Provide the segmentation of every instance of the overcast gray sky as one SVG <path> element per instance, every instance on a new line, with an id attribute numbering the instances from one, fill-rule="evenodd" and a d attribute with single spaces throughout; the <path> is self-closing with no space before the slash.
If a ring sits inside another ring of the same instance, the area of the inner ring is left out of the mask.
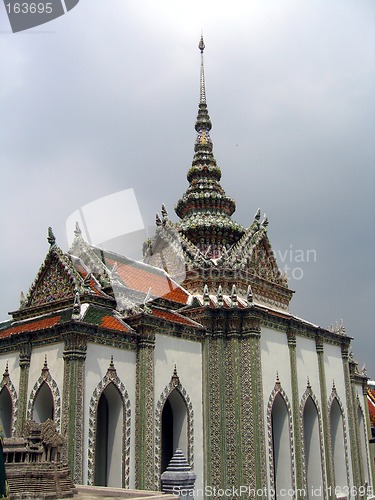
<path id="1" fill-rule="evenodd" d="M 248 0 L 231 2 L 162 0 L 83 0 L 67 14 L 43 26 L 15 34 L 11 33 L 3 2 L 0 6 L 0 52 L 2 71 L 0 89 L 2 128 L 0 137 L 2 258 L 0 262 L 1 282 L 1 317 L 18 307 L 20 290 L 27 292 L 48 250 L 47 227 L 52 225 L 59 245 L 67 250 L 65 223 L 70 214 L 81 206 L 122 189 L 134 188 L 145 225 L 151 225 L 163 201 L 172 216 L 175 203 L 187 187 L 186 174 L 192 160 L 199 89 L 200 56 L 197 46 L 202 28 L 205 39 L 205 68 L 208 109 L 213 123 L 212 135 L 215 156 L 222 170 L 222 186 L 238 204 L 234 219 L 248 227 L 258 207 L 270 217 L 269 235 L 281 268 L 290 267 L 290 287 L 296 291 L 291 307 L 292 312 L 323 327 L 343 318 L 347 334 L 356 337 L 352 347 L 360 368 L 366 363 L 369 377 L 375 378 L 375 290 L 374 183 L 375 89 L 375 3 L 371 0 Z"/>

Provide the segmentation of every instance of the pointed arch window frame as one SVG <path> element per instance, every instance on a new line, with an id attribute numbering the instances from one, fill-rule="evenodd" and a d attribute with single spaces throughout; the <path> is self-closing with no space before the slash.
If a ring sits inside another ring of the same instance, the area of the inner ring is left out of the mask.
<path id="1" fill-rule="evenodd" d="M 329 444 L 333 458 L 332 432 L 331 425 L 331 417 L 330 419 L 332 405 L 335 400 L 338 404 L 341 412 L 343 427 L 344 440 L 345 460 L 346 472 L 347 484 L 350 488 L 351 483 L 350 482 L 349 456 L 348 443 L 348 434 L 347 429 L 346 418 L 345 414 L 344 407 L 339 396 L 335 387 L 333 387 L 331 394 L 328 400 L 328 405 L 329 427 Z M 333 465 L 333 473 L 332 477 L 335 477 L 334 470 L 334 463 Z"/>
<path id="2" fill-rule="evenodd" d="M 307 474 L 306 463 L 305 444 L 304 421 L 304 411 L 307 400 L 311 398 L 316 408 L 318 418 L 318 422 L 320 455 L 320 459 L 323 487 L 323 491 L 326 492 L 327 490 L 326 466 L 324 450 L 324 440 L 322 416 L 320 406 L 318 400 L 313 391 L 311 387 L 309 381 L 304 393 L 301 398 L 299 411 L 300 425 L 300 429 L 301 435 L 303 439 L 301 452 L 302 458 L 303 484 L 303 488 L 307 491 Z"/>
<path id="3" fill-rule="evenodd" d="M 123 429 L 124 429 L 122 441 L 122 488 L 129 488 L 130 482 L 130 455 L 131 433 L 131 405 L 128 393 L 124 384 L 117 375 L 116 370 L 110 367 L 105 375 L 95 388 L 90 399 L 89 414 L 88 443 L 88 449 L 87 486 L 94 486 L 95 478 L 95 449 L 96 441 L 97 411 L 100 398 L 108 386 L 112 383 L 116 389 L 122 401 L 123 411 Z"/>
<path id="4" fill-rule="evenodd" d="M 49 369 L 45 370 L 43 368 L 42 374 L 35 383 L 29 397 L 27 412 L 27 420 L 32 420 L 35 404 L 36 397 L 44 382 L 48 387 L 50 389 L 54 407 L 54 420 L 56 424 L 58 430 L 61 431 L 61 398 L 59 389 L 58 385 L 54 379 L 51 375 Z"/>
<path id="5" fill-rule="evenodd" d="M 164 389 L 158 400 L 155 410 L 155 487 L 157 491 L 160 487 L 161 465 L 162 454 L 161 451 L 162 421 L 162 414 L 165 403 L 174 390 L 177 390 L 182 398 L 186 407 L 187 415 L 187 449 L 187 459 L 192 469 L 194 469 L 194 413 L 193 406 L 187 391 L 182 385 L 175 369 L 170 382 Z"/>
<path id="6" fill-rule="evenodd" d="M 268 400 L 267 411 L 267 423 L 268 445 L 269 466 L 270 488 L 271 491 L 275 491 L 274 472 L 273 432 L 272 425 L 272 413 L 273 405 L 277 396 L 280 395 L 283 399 L 287 409 L 288 419 L 288 428 L 291 458 L 292 486 L 294 492 L 296 490 L 295 463 L 294 431 L 293 433 L 294 426 L 292 408 L 290 401 L 279 380 L 277 380 Z"/>
<path id="7" fill-rule="evenodd" d="M 14 437 L 16 431 L 18 416 L 18 397 L 17 392 L 11 380 L 9 375 L 3 378 L 0 384 L 0 394 L 3 389 L 8 391 L 11 401 L 12 405 L 11 426 L 11 437 Z"/>

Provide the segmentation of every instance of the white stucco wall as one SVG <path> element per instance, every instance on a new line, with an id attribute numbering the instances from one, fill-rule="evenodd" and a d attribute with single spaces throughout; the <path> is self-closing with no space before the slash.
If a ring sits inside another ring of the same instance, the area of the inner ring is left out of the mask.
<path id="1" fill-rule="evenodd" d="M 298 379 L 299 399 L 301 399 L 307 387 L 307 378 L 310 381 L 311 388 L 319 403 L 319 408 L 321 405 L 321 398 L 319 374 L 318 360 L 315 340 L 303 337 L 297 336 L 296 341 L 297 374 Z"/>
<path id="2" fill-rule="evenodd" d="M 326 386 L 327 396 L 329 397 L 332 391 L 333 381 L 334 381 L 337 393 L 340 398 L 341 402 L 346 405 L 346 399 L 345 384 L 343 363 L 340 346 L 331 345 L 326 343 L 324 346 L 324 362 L 326 378 Z"/>
<path id="3" fill-rule="evenodd" d="M 87 351 L 85 369 L 84 419 L 83 456 L 83 482 L 87 485 L 88 449 L 88 428 L 90 400 L 95 389 L 107 372 L 112 356 L 117 375 L 126 388 L 130 400 L 131 408 L 131 442 L 130 465 L 130 488 L 134 488 L 135 484 L 135 396 L 136 374 L 136 353 L 132 351 L 90 343 L 87 346 Z"/>
<path id="4" fill-rule="evenodd" d="M 194 471 L 197 475 L 196 488 L 203 488 L 203 429 L 202 382 L 202 347 L 200 342 L 186 340 L 164 335 L 156 335 L 155 358 L 155 407 L 166 386 L 170 383 L 174 368 L 176 366 L 181 385 L 185 388 L 193 406 L 194 416 Z"/>
<path id="5" fill-rule="evenodd" d="M 292 397 L 291 388 L 290 362 L 289 355 L 289 350 L 287 340 L 287 336 L 285 332 L 280 331 L 268 328 L 262 328 L 261 333 L 261 353 L 262 373 L 263 389 L 265 409 L 267 408 L 269 396 L 274 388 L 276 379 L 277 372 L 283 389 L 286 393 L 290 401 Z"/>

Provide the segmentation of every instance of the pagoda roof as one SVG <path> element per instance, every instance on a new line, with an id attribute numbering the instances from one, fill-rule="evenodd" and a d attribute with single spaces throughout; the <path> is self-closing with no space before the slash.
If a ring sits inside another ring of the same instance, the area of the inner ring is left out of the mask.
<path id="1" fill-rule="evenodd" d="M 57 245 L 51 229 L 49 231 L 50 248 L 26 297 L 22 294 L 19 310 L 12 312 L 13 318 L 0 324 L 0 338 L 12 338 L 17 335 L 38 332 L 74 321 L 82 325 L 94 325 L 102 329 L 125 333 L 135 332 L 126 322 L 126 317 L 133 316 L 143 312 L 176 323 L 194 327 L 199 324 L 175 311 L 191 302 L 192 296 L 167 274 L 164 270 L 88 244 L 83 238 L 77 225 L 75 239 L 68 253 L 64 253 Z"/>

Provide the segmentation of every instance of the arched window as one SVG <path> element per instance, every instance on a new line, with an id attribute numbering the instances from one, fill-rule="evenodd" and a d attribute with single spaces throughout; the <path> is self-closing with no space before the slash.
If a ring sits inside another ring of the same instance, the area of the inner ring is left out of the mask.
<path id="1" fill-rule="evenodd" d="M 32 415 L 33 420 L 38 423 L 42 423 L 49 419 L 54 420 L 54 403 L 53 396 L 49 385 L 44 381 L 39 388 L 35 396 Z"/>
<path id="2" fill-rule="evenodd" d="M 11 437 L 12 431 L 12 424 L 13 408 L 12 399 L 9 391 L 7 386 L 3 386 L 0 392 L 0 425 L 2 429 L 4 437 Z"/>
<path id="3" fill-rule="evenodd" d="M 330 426 L 331 434 L 332 454 L 334 469 L 334 475 L 336 491 L 339 489 L 345 490 L 348 485 L 347 482 L 346 454 L 345 445 L 344 422 L 341 408 L 336 398 L 333 398 L 330 410 Z"/>
<path id="4" fill-rule="evenodd" d="M 281 498 L 279 491 L 283 490 L 293 490 L 292 468 L 291 451 L 291 446 L 289 428 L 289 416 L 287 406 L 284 399 L 280 393 L 278 393 L 275 398 L 272 407 L 271 415 L 272 429 L 273 463 L 274 481 L 274 487 L 276 498 Z"/>
<path id="5" fill-rule="evenodd" d="M 120 394 L 116 386 L 111 382 L 104 390 L 101 395 L 98 402 L 96 419 L 95 462 L 95 485 L 102 486 L 122 487 L 123 480 L 122 474 L 123 433 L 123 402 Z"/>
<path id="6" fill-rule="evenodd" d="M 319 420 L 317 408 L 313 400 L 310 395 L 306 401 L 304 406 L 303 417 L 304 449 L 305 453 L 306 473 L 307 485 L 310 499 L 314 496 L 315 499 L 324 497 L 322 472 L 320 443 Z"/>
<path id="7" fill-rule="evenodd" d="M 181 449 L 184 455 L 188 457 L 188 433 L 187 410 L 185 402 L 179 391 L 175 388 L 170 394 L 165 402 L 162 412 L 161 433 L 161 447 L 162 451 L 161 456 L 161 472 L 164 472 L 177 448 Z"/>

